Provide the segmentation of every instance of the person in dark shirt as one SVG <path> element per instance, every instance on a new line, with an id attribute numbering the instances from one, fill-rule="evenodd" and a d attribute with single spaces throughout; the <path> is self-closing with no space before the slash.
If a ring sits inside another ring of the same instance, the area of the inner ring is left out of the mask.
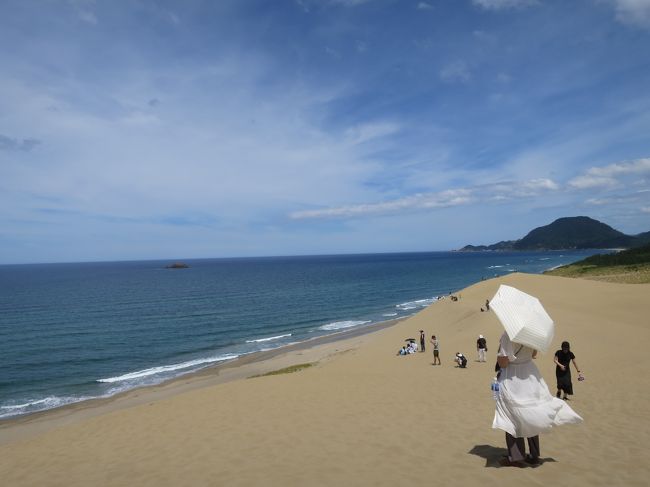
<path id="1" fill-rule="evenodd" d="M 479 335 L 477 342 L 478 362 L 486 362 L 485 353 L 486 355 L 487 349 L 486 340 L 483 335 Z"/>
<path id="2" fill-rule="evenodd" d="M 561 345 L 561 349 L 555 352 L 554 361 L 556 365 L 557 392 L 556 397 L 560 397 L 563 392 L 563 399 L 568 401 L 568 395 L 573 395 L 573 391 L 570 367 L 572 361 L 577 372 L 580 376 L 581 372 L 575 360 L 575 356 L 570 349 L 570 345 L 568 341 L 563 341 Z"/>

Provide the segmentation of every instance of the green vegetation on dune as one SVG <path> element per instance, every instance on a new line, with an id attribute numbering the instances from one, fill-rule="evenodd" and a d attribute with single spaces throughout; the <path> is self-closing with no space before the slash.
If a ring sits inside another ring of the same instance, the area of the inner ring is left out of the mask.
<path id="1" fill-rule="evenodd" d="M 301 364 L 298 364 L 287 367 L 273 371 L 262 374 L 256 375 L 249 377 L 250 378 L 264 377 L 268 376 L 286 374 L 297 372 L 316 365 L 316 363 L 305 363 Z"/>
<path id="2" fill-rule="evenodd" d="M 545 274 L 568 277 L 576 277 L 613 282 L 636 283 L 650 283 L 650 243 L 646 245 L 611 254 L 597 254 L 575 263 L 546 272 Z"/>

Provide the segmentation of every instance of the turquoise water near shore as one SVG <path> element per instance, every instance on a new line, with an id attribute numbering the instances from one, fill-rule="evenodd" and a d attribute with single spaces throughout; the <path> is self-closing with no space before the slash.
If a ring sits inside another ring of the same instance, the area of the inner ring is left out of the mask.
<path id="1" fill-rule="evenodd" d="M 275 348 L 344 330 L 414 314 L 442 296 L 484 279 L 516 271 L 534 273 L 581 259 L 600 251 L 559 252 L 492 252 L 470 253 L 448 252 L 188 260 L 189 269 L 166 269 L 167 261 L 18 265 L 0 265 L 0 419 L 48 409 L 96 397 L 106 397 L 133 388 L 154 384 L 247 354 Z"/>

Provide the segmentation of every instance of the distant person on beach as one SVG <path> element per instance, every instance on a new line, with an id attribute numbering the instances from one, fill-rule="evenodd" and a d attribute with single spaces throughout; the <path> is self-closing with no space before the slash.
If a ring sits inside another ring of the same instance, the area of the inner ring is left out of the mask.
<path id="1" fill-rule="evenodd" d="M 563 341 L 561 345 L 561 349 L 555 352 L 554 361 L 556 365 L 557 392 L 556 397 L 560 398 L 562 392 L 563 394 L 563 400 L 569 400 L 568 396 L 573 394 L 572 381 L 570 367 L 572 361 L 580 378 L 581 372 L 575 360 L 575 356 L 570 349 L 570 345 L 568 341 Z"/>
<path id="2" fill-rule="evenodd" d="M 466 368 L 467 364 L 467 359 L 462 353 L 458 352 L 457 352 L 455 356 L 455 361 L 458 365 L 459 368 Z"/>
<path id="3" fill-rule="evenodd" d="M 425 352 L 425 343 L 426 339 L 425 338 L 425 334 L 423 330 L 420 330 L 420 350 L 421 352 Z"/>
<path id="4" fill-rule="evenodd" d="M 407 348 L 408 347 L 404 346 L 398 351 L 398 355 L 407 355 L 408 353 Z"/>
<path id="5" fill-rule="evenodd" d="M 486 311 L 489 311 L 490 309 L 489 301 L 487 298 L 485 303 Z"/>
<path id="6" fill-rule="evenodd" d="M 477 343 L 478 361 L 481 362 L 486 362 L 485 355 L 488 349 L 487 350 L 486 340 L 483 335 L 479 335 L 478 340 L 477 338 Z"/>
<path id="7" fill-rule="evenodd" d="M 439 356 L 439 342 L 435 335 L 432 335 L 431 339 L 430 341 L 433 347 L 433 356 L 434 360 L 433 365 L 441 365 L 440 359 Z"/>
<path id="8" fill-rule="evenodd" d="M 545 382 L 533 361 L 536 357 L 537 351 L 527 346 L 512 342 L 505 331 L 501 337 L 497 357 L 500 373 L 498 378 L 499 392 L 496 398 L 496 405 L 492 428 L 505 431 L 508 455 L 500 460 L 500 464 L 504 466 L 523 467 L 527 464 L 535 465 L 540 463 L 539 433 L 550 431 L 552 427 L 566 424 L 582 422 L 582 418 L 571 409 L 567 403 L 552 396 Z M 525 437 L 528 441 L 529 454 L 525 455 Z"/>

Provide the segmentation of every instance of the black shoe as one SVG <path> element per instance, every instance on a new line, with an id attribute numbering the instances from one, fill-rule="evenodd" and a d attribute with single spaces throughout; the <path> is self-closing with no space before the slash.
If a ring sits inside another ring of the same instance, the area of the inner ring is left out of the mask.
<path id="1" fill-rule="evenodd" d="M 539 457 L 533 457 L 529 455 L 526 455 L 525 462 L 530 465 L 540 465 L 541 463 L 541 461 Z"/>
<path id="2" fill-rule="evenodd" d="M 557 392 L 556 395 L 557 398 L 560 398 L 561 397 L 561 393 L 559 392 Z"/>
<path id="3" fill-rule="evenodd" d="M 504 457 L 499 460 L 499 464 L 503 467 L 512 467 L 523 468 L 526 466 L 524 462 L 518 461 L 511 461 L 508 457 Z"/>

